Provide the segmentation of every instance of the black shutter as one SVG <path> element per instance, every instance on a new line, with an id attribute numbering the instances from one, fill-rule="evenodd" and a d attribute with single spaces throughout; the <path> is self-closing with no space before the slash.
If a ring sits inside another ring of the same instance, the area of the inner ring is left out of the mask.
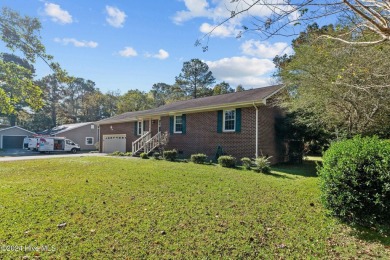
<path id="1" fill-rule="evenodd" d="M 223 116 L 223 111 L 221 110 L 216 111 L 218 112 L 217 117 L 217 133 L 222 133 Z"/>
<path id="2" fill-rule="evenodd" d="M 138 133 L 137 129 L 138 130 L 137 128 L 138 124 L 137 120 L 135 123 L 134 121 L 134 135 L 136 136 L 138 135 L 137 131 Z"/>
<path id="3" fill-rule="evenodd" d="M 174 126 L 174 117 L 172 116 L 170 116 L 170 123 L 169 121 L 170 132 L 171 136 L 173 134 Z"/>
<path id="4" fill-rule="evenodd" d="M 241 120 L 242 122 L 241 118 L 242 118 L 241 108 L 237 108 L 236 111 L 236 132 L 241 132 Z"/>
<path id="5" fill-rule="evenodd" d="M 182 134 L 186 134 L 186 114 L 183 114 L 182 117 Z"/>

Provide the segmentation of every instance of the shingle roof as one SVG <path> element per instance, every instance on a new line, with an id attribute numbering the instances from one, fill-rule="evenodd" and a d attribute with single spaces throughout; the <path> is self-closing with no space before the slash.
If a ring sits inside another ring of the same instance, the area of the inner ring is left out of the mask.
<path id="1" fill-rule="evenodd" d="M 51 129 L 45 130 L 39 133 L 41 134 L 54 135 L 68 131 L 81 127 L 85 125 L 88 125 L 94 123 L 92 122 L 86 122 L 82 123 L 66 124 L 58 126 Z"/>
<path id="2" fill-rule="evenodd" d="M 152 109 L 148 110 L 139 111 L 131 112 L 127 112 L 122 114 L 98 121 L 97 124 L 101 124 L 136 120 L 137 117 L 152 115 L 162 115 L 167 114 L 170 112 L 175 112 L 197 110 L 204 108 L 211 107 L 223 107 L 227 105 L 242 104 L 250 104 L 254 102 L 261 102 L 279 91 L 283 86 L 281 85 L 276 85 L 267 87 L 259 88 L 237 92 L 201 98 L 179 101 Z"/>

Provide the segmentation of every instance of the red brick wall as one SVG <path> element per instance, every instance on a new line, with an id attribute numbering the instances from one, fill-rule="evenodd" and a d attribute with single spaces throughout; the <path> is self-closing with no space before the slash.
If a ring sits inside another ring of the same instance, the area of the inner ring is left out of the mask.
<path id="1" fill-rule="evenodd" d="M 222 146 L 224 152 L 235 157 L 239 160 L 243 157 L 255 158 L 255 147 L 256 141 L 255 124 L 256 120 L 255 115 L 256 109 L 253 107 L 242 108 L 242 117 L 241 132 L 237 133 L 217 133 L 217 111 L 186 114 L 186 134 L 173 134 L 169 136 L 169 142 L 166 149 L 176 149 L 182 153 L 181 157 L 188 157 L 192 154 L 197 153 L 205 153 L 210 159 L 214 159 L 218 145 Z M 281 110 L 275 107 L 261 106 L 259 109 L 259 155 L 263 155 L 272 156 L 271 161 L 275 163 L 283 161 L 284 157 L 284 151 L 283 144 L 277 140 L 275 130 L 275 118 L 282 115 Z M 126 147 L 127 151 L 131 151 L 131 143 L 140 137 L 134 135 L 134 126 L 135 122 L 117 124 L 105 125 L 100 125 L 100 140 L 103 140 L 102 136 L 106 134 L 126 134 L 127 140 Z M 161 118 L 161 127 L 162 132 L 169 131 L 169 117 L 165 116 Z M 157 133 L 158 120 L 152 124 L 152 134 Z M 113 131 L 109 128 L 112 125 Z M 100 146 L 102 150 L 102 142 Z"/>
<path id="2" fill-rule="evenodd" d="M 188 157 L 192 154 L 197 153 L 205 153 L 209 158 L 214 159 L 218 145 L 222 146 L 224 153 L 235 156 L 238 160 L 244 157 L 255 158 L 256 137 L 255 126 L 256 120 L 254 107 L 242 108 L 242 124 L 240 133 L 217 133 L 217 111 L 188 114 L 186 116 L 186 134 L 174 134 L 170 135 L 167 149 L 176 149 L 181 152 L 183 157 Z M 282 115 L 280 109 L 263 106 L 259 108 L 259 155 L 265 155 L 272 156 L 272 163 L 283 161 L 283 156 L 279 153 L 283 153 L 280 142 L 276 139 L 275 130 L 275 117 Z M 169 117 L 162 117 L 162 131 L 169 131 Z"/>

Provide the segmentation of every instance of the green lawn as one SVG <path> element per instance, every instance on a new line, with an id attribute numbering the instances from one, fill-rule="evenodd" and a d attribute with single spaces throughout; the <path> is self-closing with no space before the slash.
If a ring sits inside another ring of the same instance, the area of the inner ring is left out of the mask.
<path id="1" fill-rule="evenodd" d="M 44 259 L 98 259 L 171 258 L 261 258 L 265 259 L 280 258 L 308 259 L 313 258 L 390 258 L 389 237 L 365 236 L 365 240 L 360 238 L 364 235 L 336 222 L 327 216 L 319 201 L 318 179 L 315 174 L 314 165 L 306 164 L 302 167 L 282 166 L 274 168 L 272 174 L 266 175 L 240 169 L 228 169 L 213 165 L 200 165 L 128 158 L 90 157 L 24 161 L 0 163 L 0 259 L 13 259 L 25 256 L 40 256 Z M 19 246 L 12 249 L 6 246 Z"/>

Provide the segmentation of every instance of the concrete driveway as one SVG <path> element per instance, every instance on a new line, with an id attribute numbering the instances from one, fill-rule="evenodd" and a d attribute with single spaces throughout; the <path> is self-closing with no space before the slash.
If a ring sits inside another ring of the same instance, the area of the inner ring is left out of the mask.
<path id="1" fill-rule="evenodd" d="M 33 156 L 40 153 L 29 151 L 31 150 L 23 149 L 6 149 L 1 151 L 0 152 L 0 157 L 11 156 Z"/>
<path id="2" fill-rule="evenodd" d="M 104 156 L 108 154 L 104 153 L 97 153 L 83 152 L 79 152 L 76 154 L 64 153 L 42 154 L 40 153 L 22 149 L 5 149 L 7 150 L 0 151 L 0 162 L 5 161 L 31 160 L 36 159 L 58 158 L 67 157 L 81 157 L 100 156 Z"/>

